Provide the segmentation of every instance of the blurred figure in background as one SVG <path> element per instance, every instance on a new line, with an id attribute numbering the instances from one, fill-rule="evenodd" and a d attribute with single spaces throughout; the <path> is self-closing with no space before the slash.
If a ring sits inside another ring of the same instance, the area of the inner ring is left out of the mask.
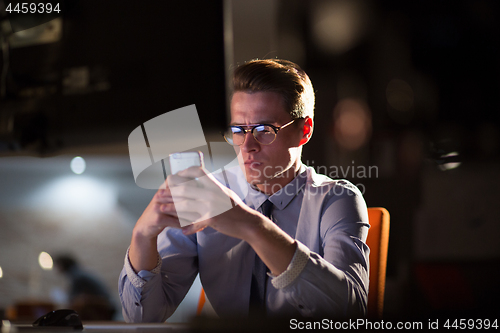
<path id="1" fill-rule="evenodd" d="M 115 312 L 115 308 L 105 285 L 94 276 L 82 269 L 74 258 L 68 255 L 59 255 L 54 260 L 54 264 L 58 271 L 68 278 L 70 283 L 70 288 L 68 292 L 68 306 L 72 309 L 78 312 L 82 320 L 112 320 Z"/>

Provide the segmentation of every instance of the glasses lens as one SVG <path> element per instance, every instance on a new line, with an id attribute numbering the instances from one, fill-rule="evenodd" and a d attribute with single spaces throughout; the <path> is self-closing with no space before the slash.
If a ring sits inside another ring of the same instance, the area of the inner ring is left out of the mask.
<path id="1" fill-rule="evenodd" d="M 224 134 L 224 136 L 227 142 L 232 145 L 240 145 L 243 143 L 245 135 L 241 128 L 232 126 L 228 128 Z"/>
<path id="2" fill-rule="evenodd" d="M 265 125 L 259 125 L 261 126 L 256 126 L 253 131 L 253 134 L 256 140 L 260 143 L 266 145 L 270 144 L 274 141 L 276 137 L 276 133 L 274 129 L 272 127 Z"/>

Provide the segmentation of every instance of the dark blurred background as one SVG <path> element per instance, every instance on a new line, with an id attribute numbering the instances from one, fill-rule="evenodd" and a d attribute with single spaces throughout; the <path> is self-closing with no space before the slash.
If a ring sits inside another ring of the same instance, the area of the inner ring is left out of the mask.
<path id="1" fill-rule="evenodd" d="M 499 315 L 500 242 L 499 199 L 500 178 L 499 53 L 499 4 L 492 0 L 469 1 L 269 0 L 198 1 L 154 4 L 67 0 L 58 19 L 32 30 L 13 34 L 2 13 L 2 56 L 0 121 L 0 309 L 10 309 L 13 304 L 48 300 L 57 305 L 65 303 L 62 278 L 49 269 L 43 270 L 37 261 L 40 251 L 51 253 L 70 252 L 106 283 L 117 301 L 116 283 L 133 226 L 154 193 L 135 186 L 128 156 L 127 135 L 143 122 L 170 110 L 196 103 L 207 141 L 221 140 L 216 134 L 226 121 L 225 78 L 236 64 L 255 58 L 284 58 L 297 62 L 310 75 L 317 97 L 314 136 L 303 151 L 303 162 L 335 178 L 347 178 L 363 190 L 368 206 L 384 206 L 392 214 L 386 288 L 385 317 L 401 318 L 441 316 L 478 317 Z M 84 157 L 88 168 L 80 175 L 73 174 L 69 163 L 75 155 Z M 196 291 L 192 294 L 186 307 L 196 305 Z"/>

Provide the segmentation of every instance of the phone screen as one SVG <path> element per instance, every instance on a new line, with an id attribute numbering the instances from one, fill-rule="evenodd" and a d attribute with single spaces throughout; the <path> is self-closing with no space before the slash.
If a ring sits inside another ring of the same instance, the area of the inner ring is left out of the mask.
<path id="1" fill-rule="evenodd" d="M 180 171 L 188 168 L 192 166 L 202 166 L 203 157 L 201 152 L 184 152 L 180 153 L 174 153 L 169 155 L 169 160 L 171 173 L 174 174 Z"/>

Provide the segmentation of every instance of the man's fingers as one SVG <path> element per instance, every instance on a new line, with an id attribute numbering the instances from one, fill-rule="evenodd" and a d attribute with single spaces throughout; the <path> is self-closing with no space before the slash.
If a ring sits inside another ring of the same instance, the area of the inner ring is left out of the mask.
<path id="1" fill-rule="evenodd" d="M 157 230 L 153 232 L 156 234 L 156 235 L 160 233 L 167 227 L 181 228 L 178 218 L 169 215 L 163 214 L 161 214 L 152 225 L 151 223 L 148 228 L 151 228 Z"/>
<path id="2" fill-rule="evenodd" d="M 205 176 L 206 174 L 202 167 L 194 166 L 193 166 L 186 169 L 179 171 L 178 174 L 179 176 L 189 178 L 199 178 Z"/>
<path id="3" fill-rule="evenodd" d="M 195 180 L 199 181 L 203 180 L 202 183 L 205 183 L 206 181 L 210 181 L 209 173 L 203 167 L 193 166 L 186 169 L 180 171 L 176 174 L 170 175 L 167 177 L 168 185 L 171 186 L 175 186 L 183 183 L 188 181 Z"/>
<path id="4" fill-rule="evenodd" d="M 216 182 L 216 181 L 212 174 L 208 172 L 207 171 L 207 170 L 201 167 L 190 167 L 190 168 L 183 170 L 178 173 L 178 175 L 182 177 L 196 180 L 199 185 L 197 186 L 200 187 L 207 187 L 209 188 L 214 186 Z"/>
<path id="5" fill-rule="evenodd" d="M 189 199 L 196 200 L 201 200 L 209 198 L 213 195 L 213 191 L 211 189 L 199 186 L 197 180 L 192 180 L 184 184 L 174 187 L 172 187 L 171 192 L 171 196 L 177 200 Z"/>
<path id="6" fill-rule="evenodd" d="M 156 198 L 162 198 L 171 197 L 171 191 L 169 187 L 164 188 L 159 187 L 161 188 L 155 193 Z"/>
<path id="7" fill-rule="evenodd" d="M 192 177 L 184 176 L 180 173 L 183 171 L 181 171 L 175 174 L 168 175 L 165 181 L 166 186 L 165 188 L 162 185 L 161 189 L 162 188 L 166 189 L 168 192 L 169 188 L 177 186 L 191 180 L 195 178 L 196 177 Z"/>
<path id="8" fill-rule="evenodd" d="M 174 203 L 169 203 L 167 204 L 162 204 L 160 207 L 160 211 L 165 214 L 173 217 L 182 219 L 187 220 L 190 222 L 192 222 L 200 218 L 201 216 L 199 213 L 192 209 L 190 209 L 186 210 L 185 205 L 182 204 L 184 203 L 177 203 L 177 205 L 174 205 Z"/>
<path id="9" fill-rule="evenodd" d="M 208 226 L 204 223 L 200 222 L 196 222 L 184 227 L 182 227 L 182 231 L 184 235 L 190 235 L 203 230 Z"/>
<path id="10" fill-rule="evenodd" d="M 166 192 L 160 193 L 160 191 L 159 190 L 157 194 L 156 192 L 156 196 L 155 198 L 156 202 L 163 204 L 164 203 L 174 202 L 174 200 L 172 197 L 172 192 L 171 194 L 169 190 L 167 194 Z"/>

